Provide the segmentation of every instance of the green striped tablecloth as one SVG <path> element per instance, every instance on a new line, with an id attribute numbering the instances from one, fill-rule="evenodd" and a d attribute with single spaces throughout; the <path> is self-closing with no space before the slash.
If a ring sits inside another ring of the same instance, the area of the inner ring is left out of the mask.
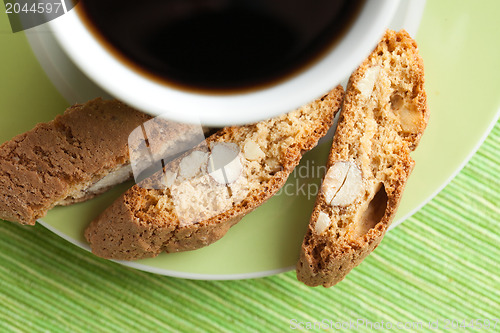
<path id="1" fill-rule="evenodd" d="M 282 332 L 297 326 L 324 320 L 323 328 L 358 322 L 360 326 L 343 331 L 373 331 L 383 321 L 385 325 L 423 325 L 406 331 L 427 331 L 427 322 L 439 320 L 440 329 L 430 331 L 443 331 L 447 319 L 469 324 L 471 319 L 492 319 L 500 317 L 500 230 L 500 177 L 500 123 L 499 121 L 481 148 L 455 179 L 424 208 L 388 234 L 377 250 L 343 282 L 331 289 L 309 288 L 296 281 L 294 272 L 259 279 L 234 281 L 194 281 L 160 276 L 131 269 L 98 258 L 68 243 L 40 226 L 27 227 L 0 222 L 0 332 L 49 332 L 245 332 L 249 331 Z M 476 330 L 500 332 L 499 322 L 495 328 Z M 471 331 L 472 328 L 458 328 L 457 331 Z"/>

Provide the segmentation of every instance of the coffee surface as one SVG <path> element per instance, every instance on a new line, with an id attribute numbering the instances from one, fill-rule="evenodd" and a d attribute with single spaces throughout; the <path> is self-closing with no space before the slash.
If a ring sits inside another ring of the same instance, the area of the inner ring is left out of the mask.
<path id="1" fill-rule="evenodd" d="M 273 84 L 299 72 L 317 60 L 331 48 L 349 26 L 364 0 L 174 0 L 113 1 L 108 0 L 80 0 L 79 11 L 90 28 L 123 60 L 136 69 L 165 83 L 178 86 L 184 89 L 211 92 L 220 92 L 253 89 Z"/>

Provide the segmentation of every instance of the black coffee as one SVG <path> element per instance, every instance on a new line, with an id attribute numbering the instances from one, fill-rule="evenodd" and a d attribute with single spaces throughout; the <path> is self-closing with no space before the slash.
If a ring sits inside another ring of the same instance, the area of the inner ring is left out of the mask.
<path id="1" fill-rule="evenodd" d="M 95 27 L 96 33 L 119 54 L 122 59 L 137 69 L 145 72 L 168 84 L 180 86 L 185 89 L 212 92 L 222 92 L 260 88 L 274 83 L 303 70 L 330 49 L 349 26 L 364 0 L 144 0 L 140 1 L 122 0 L 81 0 L 78 8 L 91 28 Z"/>

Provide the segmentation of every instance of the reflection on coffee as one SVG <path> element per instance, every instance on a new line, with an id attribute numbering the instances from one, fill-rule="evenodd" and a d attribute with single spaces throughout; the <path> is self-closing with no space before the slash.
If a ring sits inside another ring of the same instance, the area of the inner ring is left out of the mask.
<path id="1" fill-rule="evenodd" d="M 211 92 L 220 92 L 250 90 L 270 85 L 302 71 L 328 51 L 347 29 L 358 12 L 364 0 L 145 0 L 141 1 L 81 0 L 78 8 L 85 21 L 114 52 L 135 68 L 168 84 L 179 86 L 184 89 Z"/>

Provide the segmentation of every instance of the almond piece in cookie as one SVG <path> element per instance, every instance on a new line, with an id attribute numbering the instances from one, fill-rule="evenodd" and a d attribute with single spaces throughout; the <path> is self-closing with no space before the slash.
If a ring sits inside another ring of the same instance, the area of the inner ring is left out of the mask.
<path id="1" fill-rule="evenodd" d="M 168 188 L 154 189 L 147 185 L 156 182 L 155 178 L 163 177 L 161 172 L 130 189 L 90 224 L 85 234 L 94 254 L 106 258 L 130 260 L 156 256 L 163 252 L 176 252 L 197 249 L 215 242 L 246 215 L 269 199 L 283 186 L 287 178 L 299 162 L 303 153 L 313 148 L 321 137 L 325 135 L 332 124 L 343 97 L 343 88 L 339 86 L 320 99 L 289 113 L 251 125 L 224 128 L 207 139 L 204 145 L 193 149 L 207 152 L 207 161 L 205 166 L 196 167 L 196 172 L 187 179 L 177 176 Z M 163 171 L 172 175 L 181 175 L 181 160 L 193 152 L 189 152 L 165 166 Z"/>
<path id="2" fill-rule="evenodd" d="M 402 195 L 404 187 L 414 165 L 409 153 L 415 149 L 426 126 L 429 114 L 426 101 L 423 65 L 415 41 L 404 31 L 398 32 L 388 31 L 374 51 L 350 77 L 337 128 L 333 141 L 321 192 L 318 196 L 302 246 L 297 269 L 297 278 L 308 285 L 329 287 L 339 282 L 371 252 L 377 247 L 394 217 Z"/>
<path id="3" fill-rule="evenodd" d="M 361 194 L 363 190 L 363 184 L 361 172 L 354 162 L 338 161 L 329 168 L 322 184 L 322 189 L 327 203 L 332 206 L 347 206 L 353 203 Z"/>
<path id="4" fill-rule="evenodd" d="M 238 145 L 234 143 L 215 143 L 212 147 L 208 162 L 207 171 L 212 178 L 220 184 L 224 185 L 228 185 L 236 182 L 241 175 L 243 167 Z"/>

